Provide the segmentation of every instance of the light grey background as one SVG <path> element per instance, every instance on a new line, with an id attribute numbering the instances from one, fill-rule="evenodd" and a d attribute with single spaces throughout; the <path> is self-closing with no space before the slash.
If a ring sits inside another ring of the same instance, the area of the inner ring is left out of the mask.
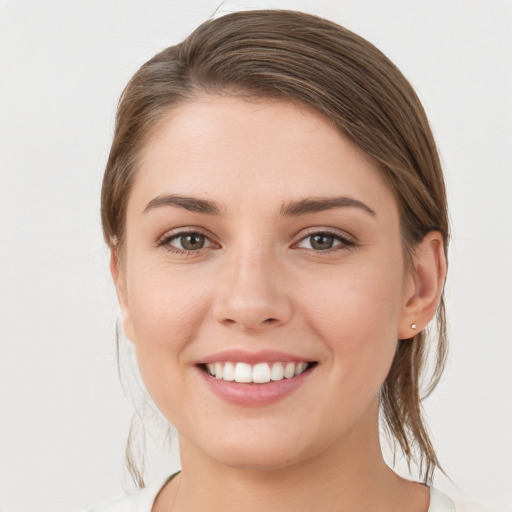
<path id="1" fill-rule="evenodd" d="M 130 400 L 123 395 L 117 374 L 113 333 L 118 310 L 107 268 L 108 256 L 101 237 L 99 218 L 100 183 L 109 148 L 117 98 L 128 79 L 143 62 L 164 47 L 178 42 L 219 7 L 219 0 L 185 2 L 92 0 L 34 1 L 0 1 L 0 511 L 5 512 L 47 512 L 79 510 L 116 496 L 121 492 L 123 451 L 131 413 Z M 416 88 L 429 115 L 445 166 L 453 225 L 450 272 L 447 289 L 451 337 L 450 359 L 443 381 L 425 405 L 443 465 L 458 488 L 440 476 L 437 485 L 455 495 L 465 494 L 504 512 L 512 507 L 512 342 L 511 337 L 512 298 L 512 2 L 507 0 L 351 1 L 228 1 L 219 8 L 221 13 L 244 8 L 278 7 L 302 10 L 323 15 L 368 38 L 394 60 Z M 154 478 L 178 468 L 176 449 L 156 462 L 149 474 Z"/>

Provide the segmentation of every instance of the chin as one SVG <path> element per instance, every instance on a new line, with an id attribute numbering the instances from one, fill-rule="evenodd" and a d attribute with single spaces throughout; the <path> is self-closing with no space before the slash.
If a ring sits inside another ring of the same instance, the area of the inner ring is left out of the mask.
<path id="1" fill-rule="evenodd" d="M 297 454 L 291 454 L 290 452 L 284 453 L 266 449 L 260 446 L 258 449 L 249 450 L 245 449 L 234 450 L 228 453 L 224 452 L 216 457 L 217 462 L 235 469 L 250 471 L 268 472 L 275 471 L 289 467 L 297 463 L 300 458 Z"/>
<path id="2" fill-rule="evenodd" d="M 293 430 L 254 428 L 238 434 L 227 431 L 220 437 L 215 439 L 221 439 L 220 443 L 211 441 L 207 446 L 198 448 L 218 463 L 234 468 L 252 471 L 272 471 L 281 469 L 291 466 L 309 458 L 315 450 L 310 444 L 304 446 L 304 439 L 292 434 Z M 216 437 L 210 437 L 213 441 Z"/>

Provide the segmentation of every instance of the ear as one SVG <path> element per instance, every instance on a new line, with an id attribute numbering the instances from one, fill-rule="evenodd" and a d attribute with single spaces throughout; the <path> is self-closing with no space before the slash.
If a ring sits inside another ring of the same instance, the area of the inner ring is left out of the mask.
<path id="1" fill-rule="evenodd" d="M 413 257 L 413 267 L 407 277 L 404 289 L 404 303 L 399 324 L 398 339 L 409 339 L 426 327 L 435 314 L 443 291 L 447 267 L 442 234 L 436 231 L 428 233 L 416 248 Z"/>
<path id="2" fill-rule="evenodd" d="M 110 249 L 111 254 L 110 261 L 110 270 L 114 283 L 120 307 L 124 333 L 126 338 L 133 342 L 134 338 L 133 326 L 131 318 L 126 288 L 126 274 L 121 265 L 117 249 L 112 245 Z"/>

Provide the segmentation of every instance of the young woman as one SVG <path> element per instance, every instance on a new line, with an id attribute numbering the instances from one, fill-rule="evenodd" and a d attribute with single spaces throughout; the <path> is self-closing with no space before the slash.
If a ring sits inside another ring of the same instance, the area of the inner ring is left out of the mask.
<path id="1" fill-rule="evenodd" d="M 331 22 L 303 13 L 284 11 L 237 12 L 203 24 L 181 44 L 160 52 L 136 73 L 122 95 L 102 192 L 102 219 L 126 337 L 134 344 L 141 376 L 155 404 L 178 432 L 182 472 L 102 510 L 162 511 L 352 511 L 435 512 L 459 510 L 449 498 L 430 486 L 438 460 L 421 416 L 425 363 L 430 345 L 433 364 L 426 388 L 430 392 L 442 373 L 446 350 L 443 292 L 449 232 L 443 176 L 434 141 L 423 108 L 407 80 L 382 53 L 362 38 Z M 378 421 L 410 463 L 418 468 L 418 483 L 401 478 L 385 464 L 381 451 Z"/>

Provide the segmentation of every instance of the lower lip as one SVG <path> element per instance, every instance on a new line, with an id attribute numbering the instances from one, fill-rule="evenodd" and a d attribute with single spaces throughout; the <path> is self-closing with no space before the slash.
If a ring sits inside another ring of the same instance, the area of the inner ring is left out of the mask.
<path id="1" fill-rule="evenodd" d="M 248 383 L 248 384 L 231 381 L 226 381 L 213 377 L 200 369 L 198 370 L 202 378 L 211 391 L 222 399 L 230 403 L 237 405 L 250 407 L 267 405 L 278 401 L 290 395 L 300 387 L 310 375 L 314 368 L 312 368 L 299 375 L 288 379 L 283 379 L 279 381 L 273 381 L 262 384 Z"/>

